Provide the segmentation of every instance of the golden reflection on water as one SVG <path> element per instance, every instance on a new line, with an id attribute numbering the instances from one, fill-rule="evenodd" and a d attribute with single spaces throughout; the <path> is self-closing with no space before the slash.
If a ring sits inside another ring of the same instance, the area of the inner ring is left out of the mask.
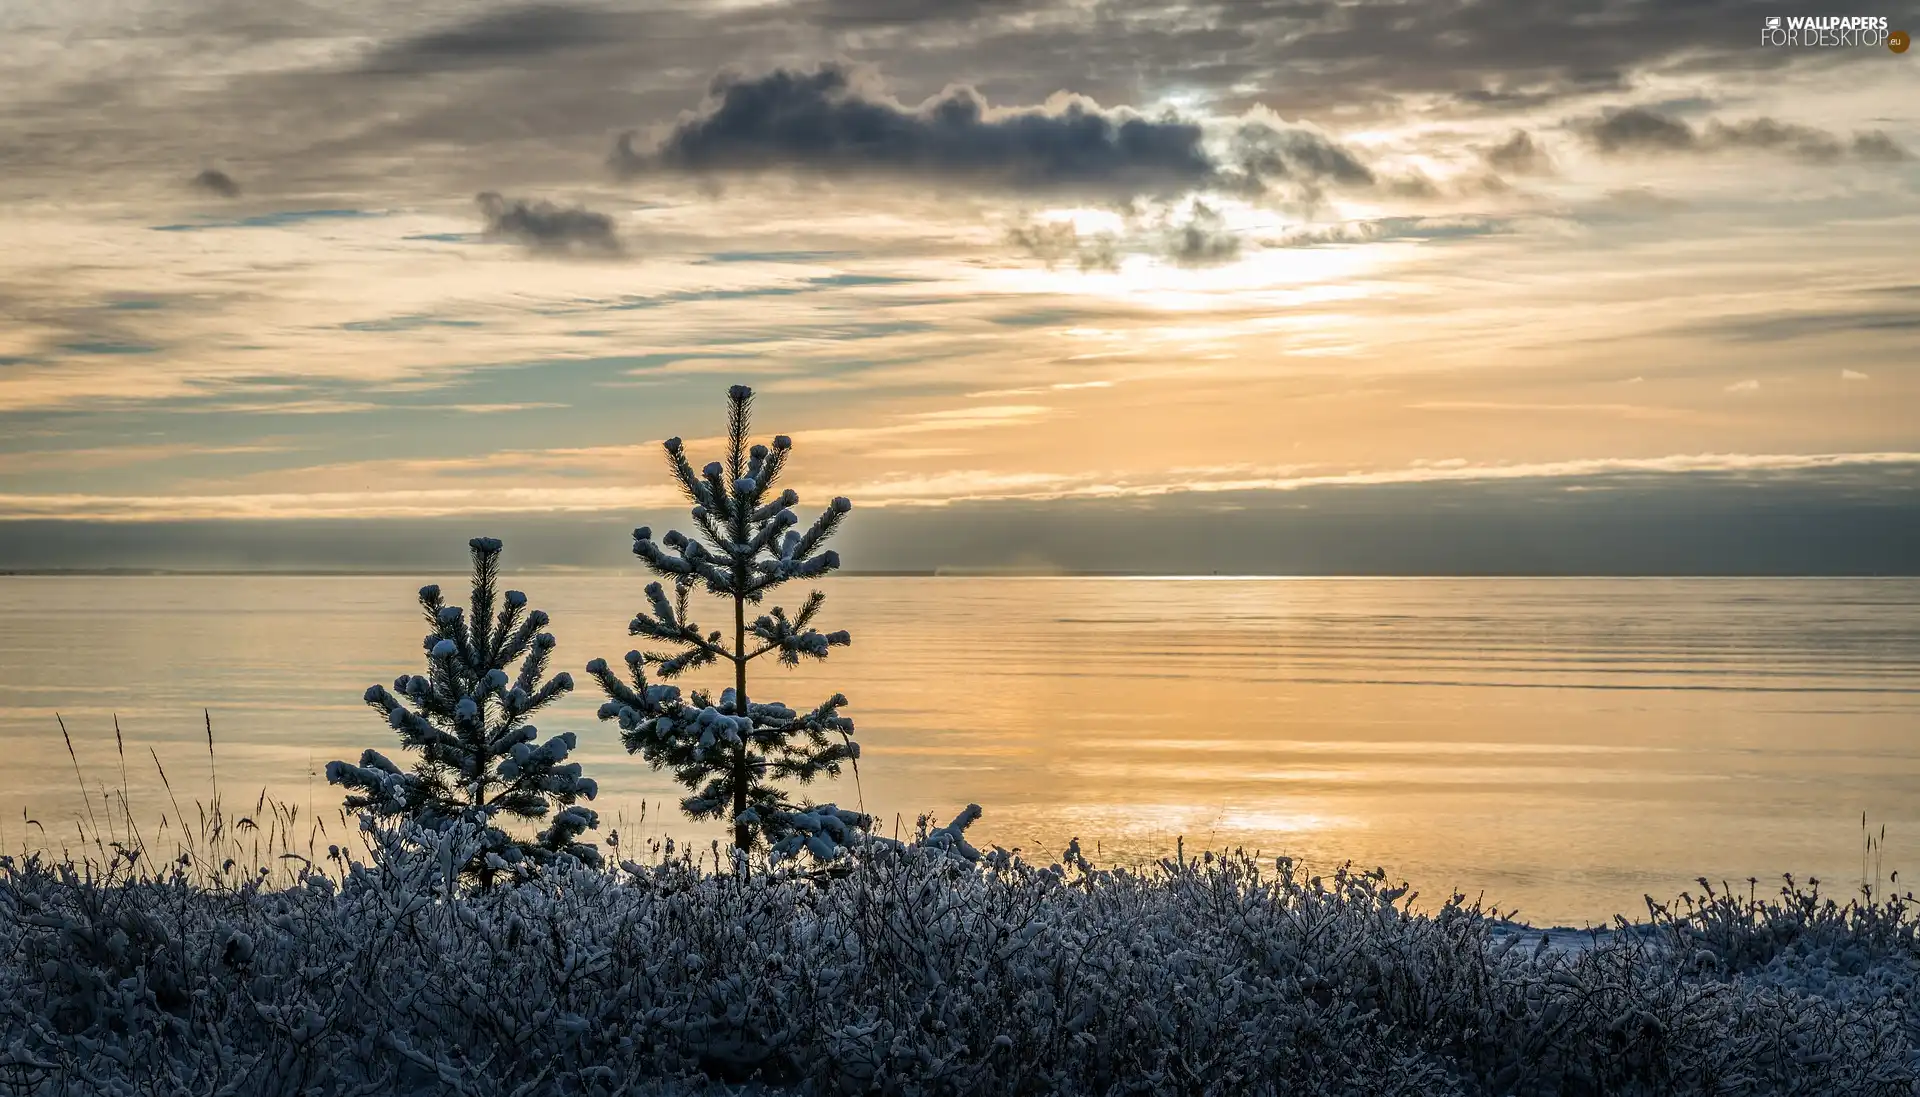
<path id="1" fill-rule="evenodd" d="M 1860 812 L 1889 827 L 1889 868 L 1920 844 L 1920 584 L 1910 580 L 1156 580 L 852 578 L 829 579 L 825 622 L 853 631 L 854 647 L 794 672 L 767 665 L 753 694 L 805 705 L 844 691 L 865 749 L 859 778 L 809 792 L 873 810 L 888 833 L 926 810 L 945 819 L 969 801 L 986 807 L 975 836 L 1050 860 L 1076 835 L 1097 861 L 1141 863 L 1174 850 L 1233 847 L 1295 855 L 1322 869 L 1347 858 L 1407 878 L 1433 902 L 1457 887 L 1539 921 L 1578 922 L 1643 911 L 1641 895 L 1676 893 L 1698 876 L 1771 879 L 1783 871 L 1857 884 Z M 209 787 L 202 706 L 212 710 L 221 789 L 250 806 L 261 787 L 307 811 L 331 812 L 339 797 L 314 771 L 370 745 L 395 754 L 398 741 L 358 698 L 366 686 L 416 669 L 422 630 L 411 592 L 430 578 L 456 589 L 454 576 L 0 578 L 0 843 L 20 845 L 24 808 L 61 841 L 83 809 L 52 713 L 65 715 L 90 786 L 121 783 L 110 718 L 118 712 L 130 746 L 127 783 L 137 808 L 163 810 L 150 745 L 184 799 Z M 624 752 L 584 688 L 544 715 L 542 731 L 576 730 L 609 827 L 624 817 L 627 836 L 717 837 L 661 811 L 678 793 Z M 637 575 L 532 575 L 512 579 L 553 616 L 560 670 L 628 650 L 625 622 L 643 600 Z"/>

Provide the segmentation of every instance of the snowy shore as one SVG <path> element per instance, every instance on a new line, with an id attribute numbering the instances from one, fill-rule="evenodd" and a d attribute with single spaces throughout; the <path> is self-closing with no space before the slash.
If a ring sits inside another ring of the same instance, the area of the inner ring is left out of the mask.
<path id="1" fill-rule="evenodd" d="M 990 852 L 977 863 L 932 848 L 869 851 L 844 875 L 712 875 L 681 859 L 601 870 L 571 869 L 484 893 L 447 884 L 459 854 L 430 832 L 376 833 L 371 862 L 309 872 L 291 886 L 195 881 L 177 864 L 157 878 L 121 864 L 104 873 L 9 858 L 0 882 L 0 1093 L 612 1094 L 750 1089 L 802 1093 L 1311 1093 L 1316 1094 L 1913 1093 L 1920 1018 L 1914 921 L 1903 901 L 1842 907 L 1806 894 L 1752 906 L 1744 896 L 1696 900 L 1629 932 L 1541 934 L 1457 900 L 1420 914 L 1377 873 L 1305 879 L 1288 863 L 1206 858 L 1141 874 L 1026 864 Z"/>

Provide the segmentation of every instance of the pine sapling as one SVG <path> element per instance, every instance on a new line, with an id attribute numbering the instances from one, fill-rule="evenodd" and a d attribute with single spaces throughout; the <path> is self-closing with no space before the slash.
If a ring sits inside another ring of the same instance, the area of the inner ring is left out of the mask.
<path id="1" fill-rule="evenodd" d="M 822 632 L 813 626 L 825 596 L 815 589 L 792 617 L 778 606 L 749 619 L 748 606 L 759 606 L 768 592 L 792 580 L 817 578 L 839 568 L 838 553 L 823 548 L 852 507 L 846 498 L 836 498 L 811 524 L 803 527 L 792 508 L 800 501 L 793 489 L 775 490 L 792 450 L 786 435 L 764 445 L 749 442 L 750 388 L 739 384 L 729 389 L 726 457 L 695 472 L 678 437 L 664 442 L 669 469 L 690 502 L 695 536 L 672 531 L 656 543 L 649 528 L 635 529 L 633 551 L 660 580 L 646 586 L 648 607 L 633 618 L 629 634 L 648 638 L 672 650 L 628 653 L 626 681 L 599 658 L 586 666 L 608 697 L 598 715 L 618 721 L 625 745 L 658 769 L 668 769 L 690 793 L 680 805 L 694 819 L 725 819 L 732 825 L 734 849 L 744 852 L 763 840 L 776 859 L 807 851 L 819 860 L 833 859 L 872 825 L 865 814 L 790 800 L 780 782 L 839 776 L 843 762 L 858 763 L 852 721 L 839 713 L 847 699 L 837 694 L 804 714 L 777 702 L 750 701 L 748 665 L 769 654 L 790 668 L 850 642 L 846 631 Z M 729 669 L 734 683 L 715 699 L 701 690 L 684 699 L 677 686 L 648 683 L 647 665 L 663 680 L 714 664 Z M 732 604 L 731 643 L 717 629 L 706 633 L 689 616 L 689 593 L 695 586 Z"/>
<path id="2" fill-rule="evenodd" d="M 536 744 L 538 729 L 527 720 L 573 687 L 572 677 L 563 671 L 542 683 L 555 643 L 545 611 L 529 610 L 526 595 L 515 589 L 496 595 L 501 541 L 483 537 L 470 540 L 473 571 L 469 609 L 445 604 L 437 584 L 421 588 L 418 599 L 432 630 L 423 638 L 428 673 L 398 676 L 391 687 L 371 686 L 364 701 L 384 715 L 407 749 L 420 751 L 420 762 L 406 772 L 376 750 L 365 750 L 358 765 L 334 760 L 325 768 L 329 782 L 349 788 L 346 807 L 386 820 L 408 819 L 438 831 L 463 821 L 483 827 L 481 848 L 462 872 L 487 888 L 498 876 L 520 877 L 564 854 L 594 866 L 601 862 L 596 848 L 577 839 L 598 824 L 597 813 L 575 801 L 596 796 L 597 784 L 566 759 L 577 743 L 571 731 Z M 531 840 L 513 837 L 496 824 L 546 819 L 550 824 Z"/>

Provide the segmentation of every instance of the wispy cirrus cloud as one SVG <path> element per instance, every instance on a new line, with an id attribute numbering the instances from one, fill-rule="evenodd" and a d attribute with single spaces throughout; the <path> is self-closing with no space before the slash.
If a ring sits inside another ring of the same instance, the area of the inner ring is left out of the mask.
<path id="1" fill-rule="evenodd" d="M 1497 401 L 1438 400 L 1413 403 L 1406 406 L 1417 410 L 1483 412 L 1508 412 L 1524 414 L 1555 413 L 1574 415 L 1597 414 L 1631 419 L 1662 420 L 1695 418 L 1700 414 L 1692 409 L 1621 403 L 1561 403 Z"/>
<path id="2" fill-rule="evenodd" d="M 459 22 L 405 34 L 380 46 L 357 67 L 359 72 L 381 75 L 417 75 L 525 63 L 531 60 L 579 51 L 604 40 L 622 26 L 618 15 L 598 7 L 554 2 L 519 4 L 480 11 Z"/>
<path id="3" fill-rule="evenodd" d="M 138 445 L 90 446 L 8 451 L 0 452 L 0 476 L 57 471 L 80 471 L 117 468 L 190 458 L 244 456 L 292 452 L 296 447 L 285 444 L 260 443 L 224 445 L 187 442 Z"/>

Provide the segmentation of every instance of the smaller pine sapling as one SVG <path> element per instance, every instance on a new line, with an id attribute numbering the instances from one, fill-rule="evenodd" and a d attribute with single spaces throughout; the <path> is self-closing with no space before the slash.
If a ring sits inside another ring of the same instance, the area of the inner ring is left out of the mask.
<path id="1" fill-rule="evenodd" d="M 760 604 L 768 591 L 793 579 L 821 577 L 839 567 L 838 553 L 823 548 L 852 506 L 838 497 L 810 524 L 803 527 L 792 509 L 799 501 L 796 491 L 775 488 L 792 449 L 788 437 L 777 436 L 770 445 L 751 444 L 748 431 L 752 389 L 738 384 L 728 391 L 727 457 L 695 472 L 678 437 L 664 443 L 669 469 L 691 504 L 695 537 L 674 530 L 656 543 L 649 528 L 635 529 L 633 551 L 656 575 L 673 584 L 672 596 L 660 581 L 645 587 L 649 608 L 636 615 L 629 631 L 675 649 L 664 653 L 628 652 L 625 681 L 598 658 L 586 666 L 608 698 L 598 715 L 618 721 L 625 745 L 658 769 L 668 769 L 691 794 L 680 802 L 689 817 L 730 822 L 735 849 L 746 852 L 762 839 L 776 859 L 807 852 L 821 861 L 835 858 L 872 826 L 869 816 L 828 804 L 795 803 L 778 784 L 839 776 L 842 764 L 859 759 L 851 720 L 839 714 L 847 699 L 837 694 L 808 712 L 748 698 L 748 664 L 768 654 L 790 667 L 851 642 L 846 631 L 822 632 L 813 626 L 825 595 L 813 590 L 793 617 L 779 606 L 750 619 L 746 607 Z M 717 698 L 698 690 L 685 700 L 676 686 L 649 683 L 645 668 L 651 663 L 662 680 L 713 664 L 726 664 L 734 680 Z M 689 616 L 688 594 L 695 585 L 732 604 L 732 643 L 717 630 L 705 633 Z"/>
<path id="2" fill-rule="evenodd" d="M 598 785 L 567 758 L 578 742 L 570 731 L 536 744 L 538 730 L 527 719 L 574 687 L 571 675 L 563 672 L 542 683 L 555 643 L 545 611 L 529 610 L 526 595 L 515 589 L 496 595 L 501 541 L 483 537 L 470 540 L 473 571 L 469 611 L 445 603 L 438 585 L 423 586 L 418 598 L 432 629 L 424 638 L 427 674 L 398 676 L 391 687 L 371 686 L 362 699 L 384 715 L 407 749 L 421 751 L 421 760 L 406 772 L 376 750 L 365 750 L 358 766 L 337 760 L 326 765 L 328 782 L 348 787 L 347 808 L 385 819 L 408 819 L 438 831 L 463 821 L 482 826 L 482 845 L 462 873 L 487 888 L 500 876 L 519 878 L 565 854 L 591 866 L 601 864 L 597 848 L 578 839 L 598 824 L 597 813 L 575 801 L 595 798 Z M 549 825 L 531 840 L 512 837 L 495 823 L 549 819 Z M 508 667 L 518 659 L 518 672 L 510 677 Z"/>

